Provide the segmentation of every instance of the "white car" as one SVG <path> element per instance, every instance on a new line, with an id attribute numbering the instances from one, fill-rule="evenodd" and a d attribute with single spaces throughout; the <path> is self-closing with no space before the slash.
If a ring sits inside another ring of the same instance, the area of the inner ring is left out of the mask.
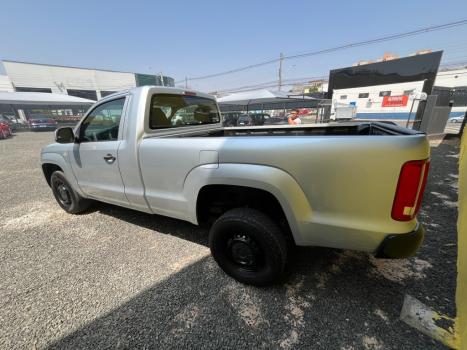
<path id="1" fill-rule="evenodd" d="M 456 117 L 453 117 L 448 119 L 449 122 L 452 123 L 462 123 L 464 119 L 464 116 L 460 116 Z"/>

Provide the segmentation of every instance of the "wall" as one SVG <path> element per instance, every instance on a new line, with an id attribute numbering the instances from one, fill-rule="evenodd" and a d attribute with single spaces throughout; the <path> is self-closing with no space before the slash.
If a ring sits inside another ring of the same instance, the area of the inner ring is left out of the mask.
<path id="1" fill-rule="evenodd" d="M 333 95 L 333 103 L 344 104 L 348 105 L 353 101 L 357 107 L 357 113 L 409 113 L 413 102 L 413 96 L 410 95 L 406 106 L 400 107 L 382 107 L 383 97 L 379 96 L 380 91 L 391 91 L 391 96 L 402 96 L 406 90 L 414 90 L 421 91 L 423 87 L 423 81 L 418 82 L 412 82 L 371 86 L 343 89 L 335 89 Z M 363 98 L 359 98 L 359 93 L 368 93 L 370 96 Z M 417 104 L 414 107 L 414 113 L 416 110 Z M 343 96 L 348 96 L 344 99 L 340 98 Z"/>
<path id="2" fill-rule="evenodd" d="M 14 89 L 8 76 L 2 75 L 0 75 L 0 91 L 5 92 L 13 92 L 14 90 Z"/>
<path id="3" fill-rule="evenodd" d="M 136 86 L 135 78 L 133 73 L 117 72 L 100 70 L 44 65 L 6 61 L 2 61 L 8 75 L 14 86 L 19 87 L 50 88 L 53 93 L 67 94 L 67 89 L 88 90 L 92 90 L 97 91 L 97 96 L 100 97 L 100 91 L 117 91 L 131 88 Z"/>
<path id="4" fill-rule="evenodd" d="M 435 82 L 435 86 L 453 87 L 460 86 L 467 86 L 467 68 L 461 68 L 463 69 L 458 69 L 438 72 Z"/>

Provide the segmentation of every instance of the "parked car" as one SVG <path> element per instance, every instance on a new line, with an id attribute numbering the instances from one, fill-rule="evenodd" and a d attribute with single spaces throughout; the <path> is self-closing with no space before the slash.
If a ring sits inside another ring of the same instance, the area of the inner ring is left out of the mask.
<path id="1" fill-rule="evenodd" d="M 288 120 L 286 117 L 274 116 L 268 116 L 270 117 L 266 117 L 264 121 L 264 125 L 284 125 L 288 124 Z"/>
<path id="2" fill-rule="evenodd" d="M 41 131 L 56 130 L 57 128 L 57 122 L 52 118 L 47 117 L 43 116 L 34 116 L 29 119 L 29 124 L 30 130 L 35 131 Z"/>
<path id="3" fill-rule="evenodd" d="M 448 122 L 453 123 L 462 123 L 464 119 L 464 116 L 458 116 L 456 117 L 452 117 L 448 119 Z"/>
<path id="4" fill-rule="evenodd" d="M 228 127 L 233 127 L 237 126 L 237 122 L 240 115 L 242 115 L 242 113 L 236 112 L 223 112 L 222 115 L 223 122 L 223 126 Z"/>
<path id="5" fill-rule="evenodd" d="M 209 227 L 209 244 L 213 257 L 226 273 L 244 283 L 256 285 L 270 284 L 278 280 L 282 274 L 292 245 L 319 246 L 366 251 L 385 258 L 403 258 L 413 255 L 423 240 L 424 230 L 417 218 L 428 173 L 430 148 L 426 135 L 418 131 L 376 122 L 325 125 L 277 126 L 265 128 L 257 126 L 223 128 L 215 97 L 206 94 L 175 88 L 145 86 L 112 95 L 97 102 L 75 128 L 59 128 L 56 133 L 56 142 L 44 148 L 41 153 L 42 170 L 58 204 L 68 213 L 82 213 L 96 200 L 152 214 L 164 215 Z M 203 109 L 202 119 L 196 114 Z"/>
<path id="6" fill-rule="evenodd" d="M 265 120 L 266 120 L 271 117 L 270 116 L 269 114 L 261 113 L 250 113 L 246 114 L 243 114 L 238 117 L 236 126 L 260 126 L 265 124 Z"/>
<path id="7" fill-rule="evenodd" d="M 248 114 L 242 114 L 244 115 L 240 115 L 237 120 L 237 126 L 252 126 L 254 125 L 253 120 Z"/>
<path id="8" fill-rule="evenodd" d="M 11 129 L 9 125 L 9 124 L 5 123 L 7 122 L 0 121 L 0 139 L 5 139 L 12 135 Z"/>
<path id="9" fill-rule="evenodd" d="M 17 126 L 19 123 L 15 118 L 0 114 L 0 121 L 9 125 L 11 131 L 14 132 L 17 128 Z"/>

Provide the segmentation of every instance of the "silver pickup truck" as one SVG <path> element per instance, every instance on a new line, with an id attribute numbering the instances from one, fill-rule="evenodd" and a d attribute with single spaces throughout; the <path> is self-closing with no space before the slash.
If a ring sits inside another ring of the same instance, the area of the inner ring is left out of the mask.
<path id="1" fill-rule="evenodd" d="M 226 273 L 242 282 L 255 285 L 264 285 L 277 281 L 283 272 L 288 253 L 293 245 L 330 247 L 366 251 L 385 258 L 405 258 L 415 253 L 423 238 L 424 232 L 416 217 L 421 201 L 429 166 L 429 144 L 424 134 L 384 123 L 350 123 L 344 124 L 224 128 L 215 98 L 207 94 L 174 88 L 142 87 L 106 97 L 95 104 L 75 128 L 61 128 L 56 131 L 56 142 L 44 148 L 41 155 L 43 173 L 59 205 L 69 213 L 83 212 L 95 200 L 154 214 L 164 215 L 209 227 L 209 243 L 213 257 Z"/>

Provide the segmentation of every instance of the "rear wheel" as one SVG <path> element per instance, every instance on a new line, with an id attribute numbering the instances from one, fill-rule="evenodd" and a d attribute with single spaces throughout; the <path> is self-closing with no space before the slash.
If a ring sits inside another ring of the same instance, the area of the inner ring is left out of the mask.
<path id="1" fill-rule="evenodd" d="M 213 225 L 210 231 L 209 240 L 212 255 L 221 268 L 230 276 L 243 283 L 260 286 L 271 284 L 279 279 L 283 273 L 287 257 L 287 245 L 286 240 L 279 227 L 266 215 L 256 210 L 248 208 L 237 208 L 229 211 L 222 215 Z"/>
<path id="2" fill-rule="evenodd" d="M 55 171 L 51 176 L 50 184 L 55 198 L 57 202 L 66 212 L 74 214 L 82 212 L 89 208 L 91 201 L 80 196 L 71 186 L 66 179 L 62 171 Z"/>

